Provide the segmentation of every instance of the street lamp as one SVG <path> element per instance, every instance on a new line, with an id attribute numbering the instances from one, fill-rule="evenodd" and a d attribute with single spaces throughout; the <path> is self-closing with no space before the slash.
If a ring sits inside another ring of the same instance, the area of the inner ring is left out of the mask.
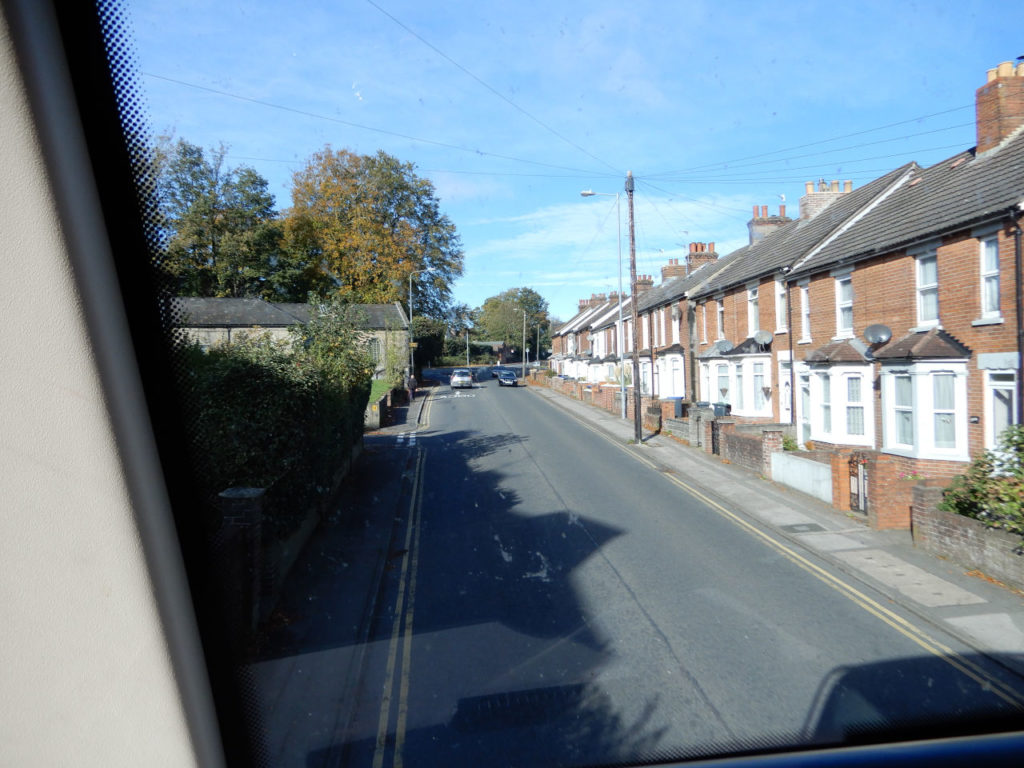
<path id="1" fill-rule="evenodd" d="M 522 358 L 522 370 L 521 377 L 525 383 L 526 380 L 526 357 L 527 353 L 526 342 L 526 323 L 527 313 L 526 309 L 522 309 L 523 315 L 523 331 Z"/>
<path id="2" fill-rule="evenodd" d="M 626 392 L 625 388 L 623 340 L 624 327 L 622 313 L 623 290 L 622 285 L 622 255 L 620 193 L 607 193 L 595 192 L 589 189 L 581 191 L 580 195 L 584 197 L 599 196 L 614 196 L 616 200 L 618 231 L 618 317 L 617 344 L 619 356 L 621 418 L 625 419 L 627 414 L 626 405 Z"/>
<path id="3" fill-rule="evenodd" d="M 408 298 L 409 314 L 409 375 L 414 377 L 414 364 L 413 327 L 412 323 L 413 315 L 412 282 L 413 276 L 420 273 L 426 273 L 435 271 L 431 268 L 424 268 L 426 269 L 414 270 L 409 274 L 409 294 Z"/>

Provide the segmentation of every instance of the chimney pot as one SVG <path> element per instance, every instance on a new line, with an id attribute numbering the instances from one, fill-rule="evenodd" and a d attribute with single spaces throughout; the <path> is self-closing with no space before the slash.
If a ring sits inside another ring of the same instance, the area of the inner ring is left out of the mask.
<path id="1" fill-rule="evenodd" d="M 852 191 L 853 186 L 852 184 L 852 180 L 846 180 L 844 183 L 844 192 L 848 193 Z"/>
<path id="2" fill-rule="evenodd" d="M 805 184 L 805 194 L 809 195 L 813 193 L 814 189 L 814 185 L 813 181 L 806 181 Z"/>
<path id="3" fill-rule="evenodd" d="M 710 252 L 714 252 L 715 248 L 714 247 L 715 245 L 713 241 L 708 244 L 708 249 Z"/>
<path id="4" fill-rule="evenodd" d="M 779 215 L 781 218 L 785 218 L 786 214 L 786 206 L 782 203 L 779 207 Z"/>
<path id="5" fill-rule="evenodd" d="M 839 192 L 839 184 L 838 180 L 833 180 L 831 181 L 830 190 L 832 192 Z"/>
<path id="6" fill-rule="evenodd" d="M 755 204 L 753 207 L 753 218 L 758 218 L 759 211 L 759 207 Z"/>
<path id="7" fill-rule="evenodd" d="M 768 206 L 764 204 L 761 208 L 761 218 L 768 218 Z"/>
<path id="8" fill-rule="evenodd" d="M 1014 68 L 1013 63 L 1009 61 L 1006 61 L 998 64 L 996 77 L 1012 77 L 1014 73 Z"/>

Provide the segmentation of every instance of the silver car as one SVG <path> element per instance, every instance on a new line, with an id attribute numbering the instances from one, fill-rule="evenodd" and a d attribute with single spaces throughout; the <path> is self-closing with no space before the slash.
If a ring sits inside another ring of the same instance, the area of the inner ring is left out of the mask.
<path id="1" fill-rule="evenodd" d="M 452 374 L 450 378 L 450 386 L 452 389 L 459 388 L 472 388 L 473 384 L 473 377 L 471 373 L 468 369 L 456 369 Z"/>

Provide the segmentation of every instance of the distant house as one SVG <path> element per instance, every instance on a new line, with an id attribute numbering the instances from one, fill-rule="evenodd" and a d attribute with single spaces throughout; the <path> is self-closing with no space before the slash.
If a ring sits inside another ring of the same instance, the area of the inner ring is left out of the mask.
<path id="1" fill-rule="evenodd" d="M 273 303 L 254 298 L 212 298 L 180 297 L 175 300 L 176 325 L 204 348 L 240 340 L 254 333 L 266 333 L 275 338 L 285 339 L 289 336 L 291 327 L 308 323 L 312 306 L 302 303 Z M 401 305 L 396 302 L 391 304 L 369 304 L 355 305 L 359 311 L 359 331 L 364 334 L 375 363 L 374 378 L 380 378 L 385 372 L 385 351 L 390 343 L 400 349 L 404 359 L 408 349 L 408 321 Z"/>

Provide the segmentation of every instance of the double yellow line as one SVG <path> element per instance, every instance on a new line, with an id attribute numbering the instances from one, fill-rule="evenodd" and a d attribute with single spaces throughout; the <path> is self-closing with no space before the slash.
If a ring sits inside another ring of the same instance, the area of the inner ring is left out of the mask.
<path id="1" fill-rule="evenodd" d="M 1024 694 L 996 678 L 969 659 L 956 654 L 953 650 L 932 637 L 922 629 L 815 563 L 775 537 L 767 533 L 679 478 L 661 471 L 658 465 L 628 446 L 622 445 L 607 434 L 578 419 L 581 425 L 603 438 L 702 502 L 747 533 L 773 549 L 832 589 L 880 620 L 922 648 L 941 659 L 979 684 L 983 690 L 989 691 L 1015 708 L 1024 709 Z"/>
<path id="2" fill-rule="evenodd" d="M 373 768 L 383 768 L 385 757 L 388 751 L 387 737 L 397 686 L 397 709 L 395 723 L 392 766 L 402 768 L 407 721 L 414 611 L 420 540 L 420 528 L 423 488 L 423 468 L 426 452 L 420 448 L 417 455 L 404 541 L 404 546 L 393 625 L 389 643 L 373 763 Z"/>

